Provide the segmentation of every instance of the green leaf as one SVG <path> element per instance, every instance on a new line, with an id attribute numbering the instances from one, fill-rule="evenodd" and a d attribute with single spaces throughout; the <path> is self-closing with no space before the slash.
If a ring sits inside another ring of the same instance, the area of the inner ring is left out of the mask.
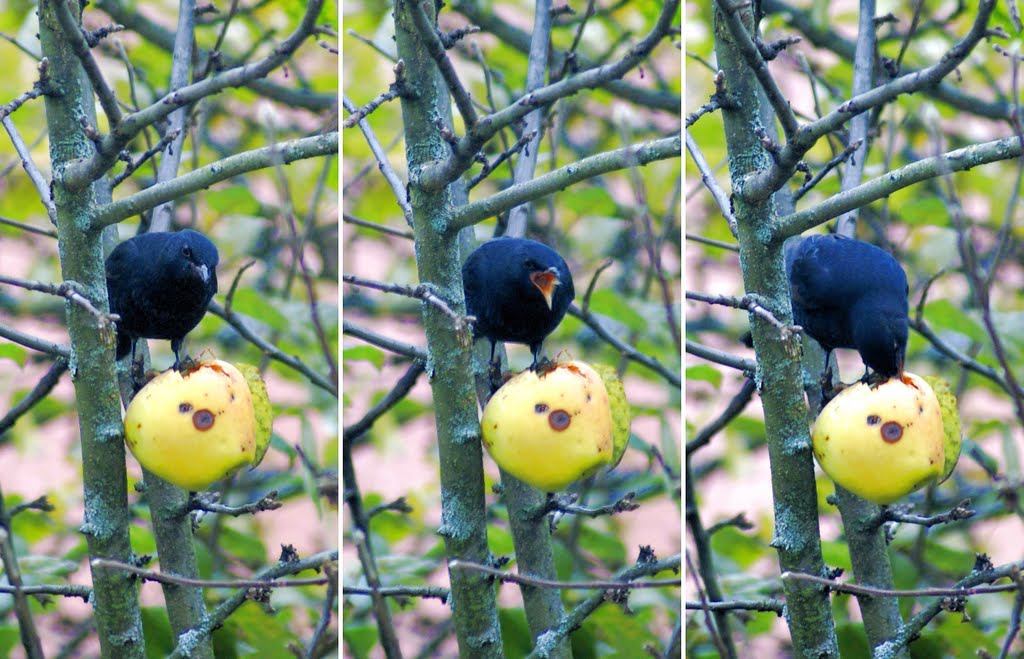
<path id="1" fill-rule="evenodd" d="M 140 612 L 141 616 L 145 641 L 145 648 L 146 656 L 151 659 L 161 659 L 171 654 L 175 648 L 175 644 L 167 613 L 163 607 L 143 607 Z"/>
<path id="2" fill-rule="evenodd" d="M 914 193 L 899 207 L 901 219 L 911 226 L 924 225 L 934 226 L 937 219 L 947 217 L 948 213 L 945 202 L 939 197 L 935 195 L 925 195 Z"/>
<path id="3" fill-rule="evenodd" d="M 358 361 L 367 361 L 374 365 L 378 370 L 382 367 L 385 359 L 385 354 L 382 350 L 373 346 L 365 345 L 361 345 L 343 350 L 343 362 Z"/>
<path id="4" fill-rule="evenodd" d="M 267 549 L 258 536 L 254 534 L 237 530 L 225 524 L 219 531 L 218 544 L 223 551 L 248 565 L 260 565 L 266 562 L 268 554 Z"/>
<path id="5" fill-rule="evenodd" d="M 612 566 L 623 565 L 627 559 L 625 546 L 621 538 L 612 533 L 604 533 L 591 526 L 583 526 L 580 530 L 580 546 L 584 553 L 593 554 L 597 562 L 603 565 Z"/>
<path id="6" fill-rule="evenodd" d="M 514 552 L 514 546 L 512 536 L 507 527 L 499 527 L 492 524 L 487 527 L 488 548 L 496 556 L 511 556 Z"/>
<path id="7" fill-rule="evenodd" d="M 242 655 L 257 656 L 261 659 L 294 659 L 294 655 L 288 649 L 289 643 L 296 643 L 299 647 L 303 647 L 303 640 L 296 637 L 287 624 L 294 616 L 294 609 L 290 607 L 277 608 L 272 616 L 254 602 L 246 602 L 230 618 L 231 630 Z"/>
<path id="8" fill-rule="evenodd" d="M 17 625 L 2 625 L 0 628 L 0 655 L 5 656 L 12 656 L 14 648 L 20 646 L 20 631 Z"/>
<path id="9" fill-rule="evenodd" d="M 132 525 L 129 529 L 130 542 L 132 550 L 137 554 L 142 555 L 146 554 L 153 555 L 157 554 L 157 548 L 154 536 L 150 526 Z"/>
<path id="10" fill-rule="evenodd" d="M 979 651 L 985 650 L 990 657 L 998 654 L 1000 650 L 1000 644 L 993 635 L 984 631 L 977 626 L 963 623 L 961 614 L 950 614 L 942 617 L 938 625 L 932 627 L 931 633 L 923 633 L 922 638 L 931 638 L 945 646 L 947 653 L 932 656 L 953 656 L 957 657 L 980 656 Z M 915 653 L 915 657 L 922 656 Z"/>
<path id="11" fill-rule="evenodd" d="M 27 360 L 28 354 L 27 349 L 22 346 L 12 343 L 4 342 L 0 344 L 0 359 L 10 359 L 19 365 L 19 367 L 24 367 Z"/>
<path id="12" fill-rule="evenodd" d="M 498 613 L 504 652 L 507 657 L 526 657 L 533 648 L 532 638 L 527 623 L 524 610 L 520 608 L 500 608 Z"/>
<path id="13" fill-rule="evenodd" d="M 703 381 L 708 382 L 716 389 L 720 388 L 723 376 L 720 370 L 708 364 L 698 364 L 698 365 L 687 367 L 686 372 L 686 382 L 697 381 Z"/>
<path id="14" fill-rule="evenodd" d="M 662 642 L 653 636 L 649 623 L 649 609 L 635 609 L 632 615 L 626 614 L 620 606 L 602 606 L 593 613 L 584 624 L 590 633 L 600 642 L 612 648 L 615 653 L 608 656 L 629 657 L 638 657 L 637 650 L 649 643 L 654 643 L 657 648 Z"/>
<path id="15" fill-rule="evenodd" d="M 271 304 L 267 297 L 250 288 L 240 288 L 235 291 L 232 301 L 232 310 L 243 315 L 248 316 L 268 325 L 273 329 L 280 331 L 286 331 L 292 323 L 275 305 Z"/>
<path id="16" fill-rule="evenodd" d="M 260 210 L 260 204 L 248 187 L 240 185 L 232 185 L 225 188 L 207 191 L 204 195 L 204 200 L 212 209 L 217 211 L 221 214 L 248 215 L 257 215 Z"/>
<path id="17" fill-rule="evenodd" d="M 305 492 L 315 506 L 319 518 L 323 516 L 323 499 L 319 495 L 318 483 L 315 476 L 310 469 L 301 469 Z M 300 445 L 305 455 L 317 455 L 316 441 L 312 423 L 307 413 L 300 416 L 301 424 Z"/>
<path id="18" fill-rule="evenodd" d="M 343 636 L 347 653 L 351 653 L 352 659 L 369 659 L 371 650 L 377 645 L 378 635 L 376 625 L 358 624 L 345 625 L 343 632 Z"/>
<path id="19" fill-rule="evenodd" d="M 595 290 L 591 297 L 589 305 L 590 311 L 606 316 L 620 323 L 624 324 L 630 329 L 636 331 L 642 331 L 646 329 L 648 324 L 644 317 L 630 307 L 622 296 L 610 289 Z"/>
<path id="20" fill-rule="evenodd" d="M 941 299 L 930 302 L 925 306 L 924 315 L 927 322 L 937 329 L 943 329 L 960 333 L 975 341 L 983 341 L 985 337 L 985 331 L 973 318 L 947 299 Z"/>
<path id="21" fill-rule="evenodd" d="M 19 557 L 19 566 L 26 583 L 33 584 L 51 583 L 64 581 L 78 570 L 78 565 L 71 561 L 44 555 L 29 555 Z"/>
<path id="22" fill-rule="evenodd" d="M 822 552 L 824 563 L 830 567 L 840 567 L 848 573 L 852 568 L 852 564 L 848 545 L 846 542 L 832 541 L 822 541 Z"/>
<path id="23" fill-rule="evenodd" d="M 566 196 L 564 202 L 568 208 L 575 211 L 580 215 L 610 217 L 614 217 L 618 214 L 617 205 L 605 187 L 589 186 L 574 190 L 572 194 Z"/>
<path id="24" fill-rule="evenodd" d="M 836 630 L 837 640 L 839 645 L 840 655 L 843 659 L 871 659 L 871 653 L 864 627 L 862 623 L 845 623 L 836 625 Z"/>
<path id="25" fill-rule="evenodd" d="M 711 547 L 716 554 L 727 557 L 741 569 L 748 568 L 763 557 L 765 550 L 765 546 L 759 539 L 740 530 L 734 526 L 727 526 L 717 531 L 711 538 Z"/>

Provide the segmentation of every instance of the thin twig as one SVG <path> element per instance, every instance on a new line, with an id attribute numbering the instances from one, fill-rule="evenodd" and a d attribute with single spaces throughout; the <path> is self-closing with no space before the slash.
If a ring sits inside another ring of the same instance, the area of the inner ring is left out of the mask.
<path id="1" fill-rule="evenodd" d="M 825 587 L 830 590 L 859 596 L 908 598 L 925 597 L 967 597 L 977 595 L 1017 591 L 1019 587 L 1017 583 L 992 586 L 986 586 L 910 589 L 905 590 L 893 589 L 884 589 L 848 583 L 844 583 L 810 574 L 794 572 L 784 572 L 781 576 L 783 581 L 798 581 L 811 583 Z"/>
<path id="2" fill-rule="evenodd" d="M 13 227 L 32 233 L 45 236 L 56 239 L 58 236 L 55 230 L 42 228 L 26 223 L 3 217 L 0 217 L 0 224 Z"/>
<path id="3" fill-rule="evenodd" d="M 344 334 L 359 338 L 366 342 L 403 356 L 424 361 L 427 361 L 427 352 L 424 348 L 392 339 L 358 326 L 348 321 L 343 320 L 342 330 Z"/>
<path id="4" fill-rule="evenodd" d="M 77 284 L 72 281 L 65 281 L 59 284 L 52 284 L 44 282 L 26 280 L 0 275 L 0 284 L 7 284 L 34 291 L 41 292 L 64 298 L 83 309 L 97 320 L 101 328 L 105 328 L 112 331 L 113 323 L 120 318 L 115 314 L 110 314 L 99 311 L 94 305 L 77 290 Z"/>
<path id="5" fill-rule="evenodd" d="M 970 499 L 963 501 L 948 512 L 927 517 L 905 513 L 893 508 L 884 508 L 881 517 L 881 522 L 892 522 L 912 524 L 927 527 L 959 521 L 971 518 L 976 514 L 974 510 L 969 509 Z"/>
<path id="6" fill-rule="evenodd" d="M 459 559 L 455 559 L 448 562 L 449 570 L 464 570 L 482 573 L 495 577 L 499 581 L 544 588 L 552 588 L 564 590 L 615 590 L 643 588 L 681 587 L 681 579 L 672 579 L 641 581 L 606 581 L 598 580 L 592 581 L 570 582 L 544 579 L 507 572 L 485 565 Z"/>
<path id="7" fill-rule="evenodd" d="M 740 391 L 731 399 L 724 411 L 696 434 L 693 440 L 686 443 L 685 454 L 689 456 L 698 449 L 708 444 L 713 437 L 744 410 L 751 400 L 757 389 L 756 384 L 752 378 L 746 378 Z"/>
<path id="8" fill-rule="evenodd" d="M 766 612 L 772 612 L 779 616 L 783 616 L 785 612 L 785 602 L 781 600 L 739 600 L 708 602 L 702 601 L 691 601 L 687 600 L 684 607 L 688 610 L 731 611 L 744 610 Z"/>
<path id="9" fill-rule="evenodd" d="M 356 441 L 370 429 L 374 423 L 378 419 L 406 396 L 415 384 L 419 377 L 425 370 L 425 362 L 417 359 L 409 367 L 390 391 L 358 420 L 354 423 L 343 428 L 343 440 L 348 441 Z"/>
<path id="10" fill-rule="evenodd" d="M 717 182 L 711 169 L 695 140 L 687 129 L 686 134 L 686 144 L 687 150 L 701 174 L 701 179 L 711 194 L 723 216 L 726 220 L 733 236 L 738 236 L 737 221 L 732 209 L 732 205 L 728 195 Z"/>
<path id="11" fill-rule="evenodd" d="M 288 366 L 307 377 L 310 382 L 337 397 L 338 389 L 335 384 L 310 368 L 298 357 L 285 353 L 258 335 L 249 328 L 243 318 L 233 311 L 227 311 L 216 302 L 212 300 L 207 310 L 221 318 L 234 328 L 241 336 L 251 342 L 267 356 Z"/>
<path id="12" fill-rule="evenodd" d="M 741 371 L 749 377 L 753 376 L 757 369 L 757 364 L 755 360 L 742 358 L 727 352 L 708 347 L 691 340 L 687 339 L 685 343 L 685 349 L 686 353 L 696 356 L 721 365 L 730 367 Z"/>
<path id="13" fill-rule="evenodd" d="M 0 421 L 0 438 L 23 416 L 27 413 L 37 404 L 47 397 L 59 381 L 64 372 L 68 370 L 68 360 L 62 357 L 58 357 L 45 374 L 36 384 L 30 392 L 14 405 Z"/>
<path id="14" fill-rule="evenodd" d="M 386 597 L 414 597 L 428 599 L 436 598 L 446 604 L 450 594 L 450 590 L 442 587 L 435 587 L 397 586 L 373 588 L 350 586 L 343 586 L 342 595 L 365 595 L 370 596 L 377 594 Z"/>
<path id="15" fill-rule="evenodd" d="M 614 347 L 625 358 L 643 365 L 661 376 L 668 382 L 677 387 L 681 387 L 681 379 L 679 375 L 671 370 L 655 358 L 641 352 L 614 336 L 595 315 L 588 310 L 582 310 L 574 305 L 570 305 L 569 314 L 579 319 L 589 327 L 602 339 Z"/>
<path id="16" fill-rule="evenodd" d="M 40 352 L 67 359 L 70 359 L 70 347 L 66 345 L 57 344 L 22 332 L 11 327 L 0 324 L 0 338 L 4 338 L 12 342 L 32 349 Z"/>
<path id="17" fill-rule="evenodd" d="M 187 578 L 176 575 L 158 572 L 115 560 L 100 558 L 96 558 L 91 561 L 93 569 L 107 569 L 120 571 L 138 576 L 144 580 L 189 587 L 235 589 L 297 587 L 316 585 L 326 585 L 331 580 L 328 576 L 304 579 L 279 580 L 275 579 L 229 580 L 208 580 Z"/>
<path id="18" fill-rule="evenodd" d="M 396 200 L 404 216 L 408 226 L 413 227 L 413 210 L 408 198 L 405 184 L 391 166 L 386 153 L 368 122 L 364 119 L 357 122 L 377 162 L 381 172 L 392 189 Z M 355 104 L 347 96 L 343 96 L 343 106 L 350 114 L 357 111 Z"/>
<path id="19" fill-rule="evenodd" d="M 381 105 L 401 96 L 404 90 L 404 62 L 400 59 L 394 67 L 395 81 L 389 85 L 388 91 L 382 93 L 364 105 L 352 111 L 348 117 L 343 120 L 341 125 L 343 129 L 351 128 L 356 125 L 372 113 Z"/>
<path id="20" fill-rule="evenodd" d="M 189 498 L 184 512 L 201 511 L 238 517 L 244 515 L 256 514 L 258 512 L 276 510 L 282 507 L 283 503 L 277 499 L 278 493 L 275 489 L 256 501 L 238 506 L 229 506 L 219 503 L 207 494 L 194 494 Z"/>
<path id="21" fill-rule="evenodd" d="M 452 320 L 456 331 L 463 332 L 468 330 L 468 317 L 462 315 L 455 311 L 432 291 L 430 286 L 423 284 L 411 286 L 375 281 L 351 275 L 342 274 L 342 281 L 357 286 L 364 287 L 401 295 L 426 302 L 436 308 Z"/>
<path id="22" fill-rule="evenodd" d="M 30 150 L 21 137 L 14 123 L 9 116 L 4 116 L 1 122 L 6 130 L 13 145 L 19 156 L 22 166 L 36 190 L 52 224 L 56 227 L 57 211 L 51 195 L 49 183 L 35 164 Z"/>
<path id="23" fill-rule="evenodd" d="M 790 325 L 778 319 L 767 309 L 760 304 L 756 296 L 750 295 L 745 295 L 740 298 L 722 295 L 711 295 L 690 291 L 686 291 L 685 295 L 686 299 L 745 310 L 760 317 L 777 329 L 784 340 L 791 340 L 793 335 L 801 332 L 802 328 L 797 325 Z"/>
<path id="24" fill-rule="evenodd" d="M 371 229 L 383 233 L 410 240 L 413 240 L 415 236 L 412 231 L 404 231 L 395 229 L 356 217 L 347 213 L 343 213 L 342 218 L 343 222 Z"/>
<path id="25" fill-rule="evenodd" d="M 551 512 L 556 512 L 594 518 L 602 516 L 608 516 L 624 512 L 629 512 L 640 508 L 640 504 L 635 501 L 636 492 L 630 490 L 620 498 L 610 504 L 593 508 L 575 505 L 572 501 L 577 497 L 573 495 L 569 502 L 561 500 L 558 496 L 549 496 L 544 507 L 540 511 L 538 518 Z"/>

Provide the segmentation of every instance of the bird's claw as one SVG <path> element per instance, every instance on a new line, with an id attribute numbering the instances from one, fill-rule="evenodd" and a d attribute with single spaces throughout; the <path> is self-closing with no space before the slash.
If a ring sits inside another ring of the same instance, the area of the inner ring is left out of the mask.
<path id="1" fill-rule="evenodd" d="M 492 394 L 498 390 L 505 382 L 500 361 L 489 362 L 488 375 L 488 381 L 490 388 Z"/>
<path id="2" fill-rule="evenodd" d="M 868 384 L 870 389 L 874 389 L 883 383 L 889 380 L 890 376 L 883 375 L 876 371 L 869 373 L 866 372 L 864 376 L 861 380 L 861 382 Z"/>
<path id="3" fill-rule="evenodd" d="M 159 374 L 157 371 L 153 370 L 146 371 L 143 362 L 131 362 L 130 375 L 134 393 L 137 393 L 147 384 Z"/>
<path id="4" fill-rule="evenodd" d="M 820 382 L 821 399 L 819 407 L 823 408 L 844 389 L 848 386 L 839 380 L 833 380 L 832 370 L 830 365 L 822 375 Z"/>
<path id="5" fill-rule="evenodd" d="M 557 366 L 557 362 L 554 361 L 545 356 L 538 361 L 536 360 L 530 365 L 530 370 L 536 373 L 540 377 L 545 375 Z"/>

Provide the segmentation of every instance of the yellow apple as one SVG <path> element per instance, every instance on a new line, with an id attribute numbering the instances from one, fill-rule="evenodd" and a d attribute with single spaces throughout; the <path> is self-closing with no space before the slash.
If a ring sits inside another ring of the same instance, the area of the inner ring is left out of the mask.
<path id="1" fill-rule="evenodd" d="M 958 461 L 962 447 L 962 431 L 960 417 L 957 407 L 957 399 L 946 379 L 936 376 L 924 376 L 924 378 L 932 388 L 936 395 L 941 409 L 944 429 L 944 464 L 943 473 L 939 482 L 945 481 L 952 473 Z"/>
<path id="2" fill-rule="evenodd" d="M 245 378 L 231 363 L 215 360 L 196 363 L 193 367 L 182 371 L 168 370 L 152 380 L 137 394 L 128 407 L 124 421 L 127 445 L 140 464 L 154 474 L 183 489 L 199 491 L 252 462 L 256 455 L 256 421 L 252 397 Z"/>
<path id="3" fill-rule="evenodd" d="M 942 476 L 945 464 L 943 418 L 936 395 L 925 379 L 906 372 L 903 381 L 896 377 L 874 386 L 860 382 L 845 389 L 826 405 L 815 421 L 812 432 L 813 452 L 820 466 L 836 483 L 865 499 L 880 504 L 891 503 Z"/>
<path id="4" fill-rule="evenodd" d="M 610 470 L 619 464 L 626 450 L 630 436 L 631 412 L 629 404 L 626 398 L 624 386 L 615 369 L 605 364 L 592 364 L 593 367 L 601 377 L 607 391 L 610 403 L 613 427 L 613 455 L 608 468 Z"/>
<path id="5" fill-rule="evenodd" d="M 256 430 L 255 439 L 256 449 L 251 463 L 254 468 L 261 462 L 269 447 L 272 433 L 273 413 L 265 382 L 258 368 L 249 364 L 240 363 L 235 365 L 245 378 L 249 388 L 254 407 Z"/>
<path id="6" fill-rule="evenodd" d="M 612 461 L 614 453 L 612 416 L 608 393 L 600 375 L 585 362 L 569 361 L 521 373 L 504 384 L 492 397 L 484 410 L 481 425 L 484 445 L 497 464 L 512 475 L 533 486 L 548 492 L 559 491 L 575 481 L 592 474 Z"/>

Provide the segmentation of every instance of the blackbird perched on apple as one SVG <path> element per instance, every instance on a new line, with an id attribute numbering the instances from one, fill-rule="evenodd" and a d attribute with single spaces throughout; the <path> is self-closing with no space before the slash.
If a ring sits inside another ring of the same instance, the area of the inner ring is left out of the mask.
<path id="1" fill-rule="evenodd" d="M 471 254 L 463 265 L 463 284 L 468 315 L 476 317 L 474 328 L 475 337 L 487 337 L 491 343 L 491 359 L 493 363 L 495 346 L 498 341 L 527 344 L 534 358 L 530 368 L 535 370 L 540 360 L 543 341 L 560 323 L 575 295 L 572 276 L 564 259 L 552 248 L 531 239 L 500 237 L 484 243 Z"/>
<path id="2" fill-rule="evenodd" d="M 866 367 L 865 380 L 868 367 L 883 379 L 902 374 L 908 336 L 908 285 L 904 270 L 889 253 L 869 243 L 835 234 L 810 236 L 788 242 L 785 246 L 786 270 L 789 281 L 795 323 L 818 342 L 826 352 L 826 371 L 829 356 L 834 348 L 852 348 L 858 351 Z"/>
<path id="3" fill-rule="evenodd" d="M 134 361 L 134 347 L 136 339 L 147 338 L 170 340 L 175 357 L 174 370 L 180 367 L 183 339 L 202 319 L 217 288 L 216 267 L 220 258 L 215 246 L 204 234 L 189 229 L 177 232 L 155 232 L 140 234 L 117 245 L 106 260 L 107 289 L 111 312 L 118 314 L 116 358 L 120 360 L 131 353 Z"/>

